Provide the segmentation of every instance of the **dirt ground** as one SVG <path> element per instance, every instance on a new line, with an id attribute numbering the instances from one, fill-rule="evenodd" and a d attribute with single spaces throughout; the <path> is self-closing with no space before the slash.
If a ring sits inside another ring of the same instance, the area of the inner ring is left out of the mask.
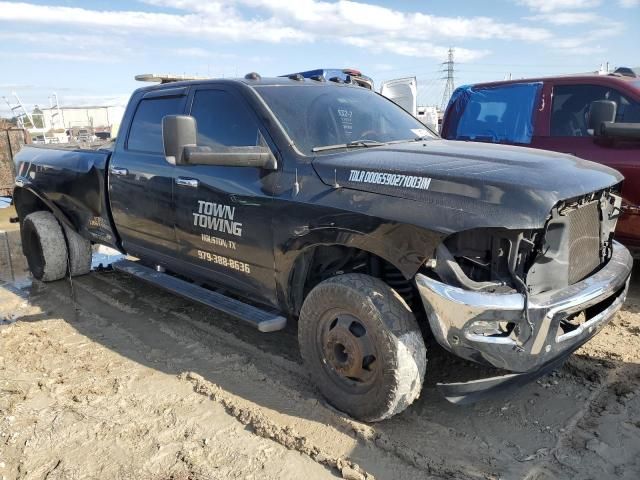
<path id="1" fill-rule="evenodd" d="M 301 363 L 294 324 L 279 333 L 263 334 L 215 312 L 112 271 L 99 270 L 80 278 L 47 284 L 28 280 L 18 254 L 0 265 L 5 270 L 0 285 L 0 479 L 241 479 L 407 478 L 504 479 L 599 478 L 639 479 L 640 473 L 640 276 L 636 268 L 630 298 L 612 323 L 574 355 L 563 368 L 517 391 L 469 406 L 451 405 L 436 392 L 435 383 L 449 372 L 468 373 L 480 368 L 452 357 L 431 344 L 426 386 L 419 400 L 401 415 L 377 424 L 363 424 L 337 413 L 319 396 Z M 0 234 L 0 258 L 4 239 L 9 250 L 16 247 Z M 15 229 L 14 224 L 3 223 L 0 209 L 0 229 Z"/>

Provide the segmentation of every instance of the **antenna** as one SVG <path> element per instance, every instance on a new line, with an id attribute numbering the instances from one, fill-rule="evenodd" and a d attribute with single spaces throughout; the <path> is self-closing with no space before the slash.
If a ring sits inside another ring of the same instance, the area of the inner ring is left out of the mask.
<path id="1" fill-rule="evenodd" d="M 441 105 L 441 111 L 445 109 L 452 95 L 455 88 L 454 83 L 454 49 L 449 47 L 448 54 L 448 61 L 441 63 L 444 67 L 441 71 L 446 73 L 446 77 L 442 77 L 443 80 L 447 80 L 443 94 Z"/>

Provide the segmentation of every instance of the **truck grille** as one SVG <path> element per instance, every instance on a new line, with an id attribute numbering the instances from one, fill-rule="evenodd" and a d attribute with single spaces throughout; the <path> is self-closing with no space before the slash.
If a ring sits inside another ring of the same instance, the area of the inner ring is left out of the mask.
<path id="1" fill-rule="evenodd" d="M 593 272 L 601 264 L 600 251 L 600 221 L 599 202 L 596 201 L 572 210 L 566 214 L 569 221 L 569 269 L 568 278 L 569 284 L 573 284 L 581 280 Z"/>

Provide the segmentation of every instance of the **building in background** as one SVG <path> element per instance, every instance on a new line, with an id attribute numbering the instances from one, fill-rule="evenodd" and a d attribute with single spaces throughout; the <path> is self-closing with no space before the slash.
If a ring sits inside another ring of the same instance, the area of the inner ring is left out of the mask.
<path id="1" fill-rule="evenodd" d="M 125 109 L 124 105 L 74 106 L 60 106 L 57 94 L 53 93 L 49 98 L 49 107 L 42 108 L 36 105 L 31 109 L 27 108 L 16 92 L 12 92 L 10 97 L 3 96 L 2 98 L 9 108 L 17 126 L 28 131 L 34 143 L 63 143 L 68 142 L 81 143 L 90 142 L 100 139 L 105 140 L 116 136 Z"/>
<path id="2" fill-rule="evenodd" d="M 59 106 L 55 105 L 47 108 L 40 108 L 43 120 L 44 140 L 48 143 L 52 142 L 59 143 L 70 141 L 89 141 L 98 139 L 106 139 L 115 137 L 124 113 L 125 106 Z"/>

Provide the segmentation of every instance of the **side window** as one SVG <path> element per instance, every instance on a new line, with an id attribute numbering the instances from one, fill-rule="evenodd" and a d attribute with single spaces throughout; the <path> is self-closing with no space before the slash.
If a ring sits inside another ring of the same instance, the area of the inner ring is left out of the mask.
<path id="1" fill-rule="evenodd" d="M 640 121 L 640 104 L 631 101 L 614 89 L 606 86 L 596 85 L 564 85 L 554 87 L 550 130 L 551 136 L 589 136 L 588 128 L 588 116 L 591 103 L 598 100 L 611 100 L 617 103 L 616 123 L 631 123 Z"/>
<path id="2" fill-rule="evenodd" d="M 197 121 L 197 145 L 214 147 L 219 146 L 254 146 L 258 145 L 259 131 L 256 121 L 245 105 L 228 92 L 221 90 L 200 90 L 195 92 L 191 114 Z"/>
<path id="3" fill-rule="evenodd" d="M 636 102 L 632 101 L 621 95 L 620 96 L 617 109 L 615 123 L 640 123 L 640 102 Z"/>
<path id="4" fill-rule="evenodd" d="M 161 124 L 163 116 L 183 113 L 183 107 L 184 97 L 159 97 L 161 98 L 144 99 L 140 102 L 133 118 L 127 144 L 127 149 L 141 152 L 163 154 L 162 128 Z"/>
<path id="5" fill-rule="evenodd" d="M 564 85 L 560 86 L 555 86 L 553 90 L 553 98 L 551 115 L 550 136 L 589 136 L 587 129 L 588 123 L 588 114 L 590 106 L 593 101 L 605 99 L 608 88 L 602 86 L 592 85 Z"/>

